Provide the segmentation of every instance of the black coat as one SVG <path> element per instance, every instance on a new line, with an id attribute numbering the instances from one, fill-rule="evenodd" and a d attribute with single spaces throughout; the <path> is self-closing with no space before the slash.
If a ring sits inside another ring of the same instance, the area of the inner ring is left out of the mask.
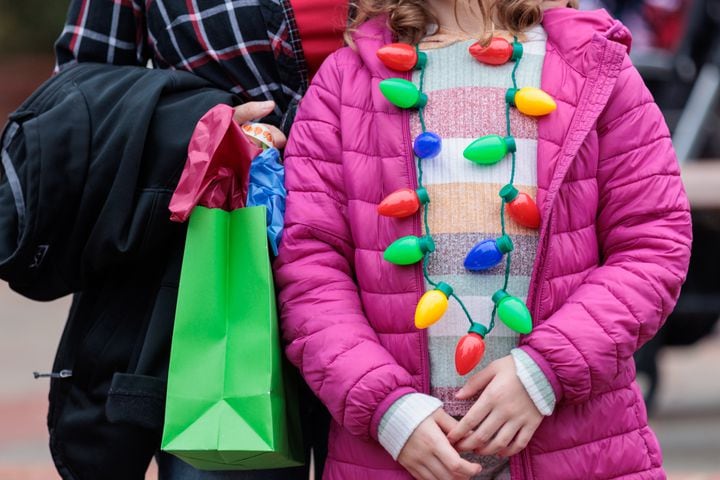
<path id="1" fill-rule="evenodd" d="M 96 64 L 80 64 L 67 69 L 44 84 L 11 117 L 2 139 L 3 152 L 0 185 L 0 275 L 14 290 L 32 299 L 48 300 L 75 293 L 71 310 L 57 353 L 53 371 L 73 373 L 51 380 L 49 421 L 51 453 L 64 479 L 141 479 L 160 443 L 169 352 L 184 238 L 184 226 L 169 222 L 168 204 L 186 159 L 188 141 L 199 118 L 217 103 L 236 104 L 238 99 L 187 72 Z"/>

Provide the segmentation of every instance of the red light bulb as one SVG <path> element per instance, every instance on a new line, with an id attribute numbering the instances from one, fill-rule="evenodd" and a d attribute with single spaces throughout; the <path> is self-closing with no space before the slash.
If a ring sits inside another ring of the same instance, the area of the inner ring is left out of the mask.
<path id="1" fill-rule="evenodd" d="M 484 337 L 487 333 L 487 329 L 482 325 L 473 322 L 467 334 L 460 339 L 456 347 L 455 358 L 455 364 L 457 373 L 462 376 L 466 375 L 474 369 L 481 361 L 485 352 L 485 346 Z"/>
<path id="2" fill-rule="evenodd" d="M 405 43 L 392 43 L 384 46 L 377 50 L 376 54 L 381 61 L 390 69 L 403 72 L 412 70 L 416 68 L 420 68 L 427 62 L 427 55 L 423 52 L 418 53 L 414 47 Z"/>
<path id="3" fill-rule="evenodd" d="M 399 218 L 407 217 L 417 212 L 421 206 L 429 202 L 429 198 L 426 188 L 421 188 L 414 190 L 407 188 L 402 188 L 390 194 L 378 205 L 377 209 L 379 214 L 385 216 Z"/>
<path id="4" fill-rule="evenodd" d="M 528 194 L 518 191 L 513 185 L 509 184 L 503 187 L 500 191 L 500 195 L 506 203 L 505 208 L 509 216 L 517 223 L 528 228 L 536 229 L 539 228 L 541 220 L 539 210 L 534 200 Z"/>
<path id="5" fill-rule="evenodd" d="M 493 37 L 491 41 L 488 45 L 484 45 L 479 41 L 469 47 L 470 54 L 477 60 L 482 63 L 490 65 L 501 65 L 513 60 L 521 58 L 523 52 L 523 48 L 521 44 L 517 42 L 510 43 L 506 39 L 499 37 Z"/>

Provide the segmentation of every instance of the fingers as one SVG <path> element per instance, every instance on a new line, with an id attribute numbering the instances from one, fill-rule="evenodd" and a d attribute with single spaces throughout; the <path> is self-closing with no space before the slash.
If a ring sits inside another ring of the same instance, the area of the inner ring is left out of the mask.
<path id="1" fill-rule="evenodd" d="M 287 143 L 287 139 L 284 133 L 279 129 L 273 125 L 263 124 L 268 128 L 272 136 L 273 142 L 275 147 L 279 149 L 283 149 Z"/>
<path id="2" fill-rule="evenodd" d="M 433 417 L 436 422 L 445 435 L 448 433 L 458 424 L 458 421 L 447 413 L 446 411 L 441 408 L 433 412 Z"/>
<path id="3" fill-rule="evenodd" d="M 438 480 L 451 479 L 464 480 L 468 480 L 480 470 L 479 465 L 475 465 L 460 457 L 459 453 L 452 447 L 439 427 L 432 430 L 430 438 L 433 448 L 430 454 L 423 459 L 424 466 L 427 467 Z"/>
<path id="4" fill-rule="evenodd" d="M 525 426 L 520 429 L 515 438 L 508 447 L 501 449 L 497 454 L 501 456 L 508 457 L 514 455 L 526 448 L 530 441 L 534 433 L 535 429 L 529 426 Z"/>
<path id="5" fill-rule="evenodd" d="M 495 435 L 507 420 L 507 419 L 496 410 L 489 413 L 487 417 L 479 423 L 472 433 L 458 442 L 456 448 L 462 451 L 475 451 L 479 448 L 484 447 L 489 444 Z"/>
<path id="6" fill-rule="evenodd" d="M 451 473 L 436 456 L 432 456 L 425 459 L 425 467 L 431 472 L 432 476 L 431 478 L 440 480 L 441 479 L 448 479 L 453 478 Z"/>
<path id="7" fill-rule="evenodd" d="M 447 418 L 436 413 L 420 424 L 401 451 L 397 461 L 416 478 L 435 480 L 468 480 L 480 471 L 481 467 L 461 458 L 458 452 L 451 446 L 437 422 L 435 417 L 441 417 L 443 422 L 449 423 Z"/>
<path id="8" fill-rule="evenodd" d="M 492 455 L 505 448 L 513 441 L 520 427 L 519 425 L 513 422 L 507 422 L 499 429 L 490 442 L 480 448 L 475 450 L 475 453 L 482 455 Z"/>
<path id="9" fill-rule="evenodd" d="M 482 395 L 476 403 L 472 406 L 468 412 L 447 435 L 448 440 L 453 445 L 464 438 L 484 420 L 486 416 L 490 413 L 492 406 Z"/>
<path id="10" fill-rule="evenodd" d="M 256 121 L 272 113 L 275 107 L 275 102 L 271 101 L 264 101 L 262 102 L 249 102 L 235 107 L 234 110 L 233 119 L 239 124 L 243 124 L 249 122 Z"/>
<path id="11" fill-rule="evenodd" d="M 430 469 L 423 465 L 418 465 L 408 470 L 415 479 L 422 480 L 437 480 L 435 476 Z"/>
<path id="12" fill-rule="evenodd" d="M 234 108 L 233 118 L 235 122 L 241 125 L 258 120 L 272 113 L 276 104 L 272 101 L 266 101 L 264 102 L 249 102 L 238 106 Z M 274 146 L 279 149 L 283 149 L 287 143 L 287 139 L 284 133 L 275 126 L 267 124 L 263 124 L 269 131 L 272 137 Z"/>
<path id="13" fill-rule="evenodd" d="M 456 394 L 456 398 L 461 399 L 466 399 L 471 397 L 485 388 L 495 376 L 495 372 L 492 364 L 472 376 L 466 383 Z"/>
<path id="14" fill-rule="evenodd" d="M 469 461 L 462 458 L 454 448 L 446 441 L 439 444 L 434 456 L 443 464 L 451 476 L 450 478 L 454 478 L 467 479 L 479 474 L 482 469 L 481 465 Z"/>

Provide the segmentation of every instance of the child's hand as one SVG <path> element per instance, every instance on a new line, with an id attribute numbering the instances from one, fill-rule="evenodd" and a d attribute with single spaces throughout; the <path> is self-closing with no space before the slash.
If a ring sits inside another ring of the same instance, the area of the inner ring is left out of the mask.
<path id="1" fill-rule="evenodd" d="M 466 480 L 480 473 L 482 467 L 461 458 L 458 452 L 452 447 L 447 439 L 446 434 L 458 423 L 442 409 L 438 409 L 418 426 L 410 437 L 400 453 L 398 461 L 414 478 L 422 480 L 444 480 L 449 479 Z"/>
<path id="2" fill-rule="evenodd" d="M 234 112 L 233 119 L 240 125 L 250 122 L 256 121 L 272 113 L 276 104 L 272 101 L 265 101 L 263 102 L 248 102 L 234 108 Z M 271 125 L 263 124 L 270 130 L 275 148 L 283 149 L 287 141 L 286 137 L 281 130 Z"/>
<path id="3" fill-rule="evenodd" d="M 481 390 L 481 395 L 465 416 L 448 434 L 449 441 L 460 451 L 472 451 L 480 455 L 494 455 L 509 456 L 517 453 L 526 447 L 543 418 L 517 376 L 514 361 L 510 355 L 493 362 L 484 369 L 470 378 L 465 385 L 456 395 L 458 399 L 468 399 Z"/>

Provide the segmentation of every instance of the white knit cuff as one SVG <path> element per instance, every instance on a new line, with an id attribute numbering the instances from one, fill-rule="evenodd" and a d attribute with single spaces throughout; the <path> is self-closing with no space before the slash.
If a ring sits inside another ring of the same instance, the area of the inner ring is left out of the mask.
<path id="1" fill-rule="evenodd" d="M 442 407 L 442 402 L 438 399 L 431 396 L 419 393 L 413 393 L 402 396 L 394 402 L 382 417 L 378 430 L 378 441 L 392 456 L 396 460 L 410 437 L 417 427 L 436 410 Z"/>
<path id="2" fill-rule="evenodd" d="M 521 349 L 512 349 L 511 354 L 514 360 L 516 368 L 516 373 L 535 405 L 542 415 L 547 416 L 551 415 L 554 410 L 556 401 L 555 395 L 551 385 L 542 371 L 536 363 L 526 352 Z"/>

